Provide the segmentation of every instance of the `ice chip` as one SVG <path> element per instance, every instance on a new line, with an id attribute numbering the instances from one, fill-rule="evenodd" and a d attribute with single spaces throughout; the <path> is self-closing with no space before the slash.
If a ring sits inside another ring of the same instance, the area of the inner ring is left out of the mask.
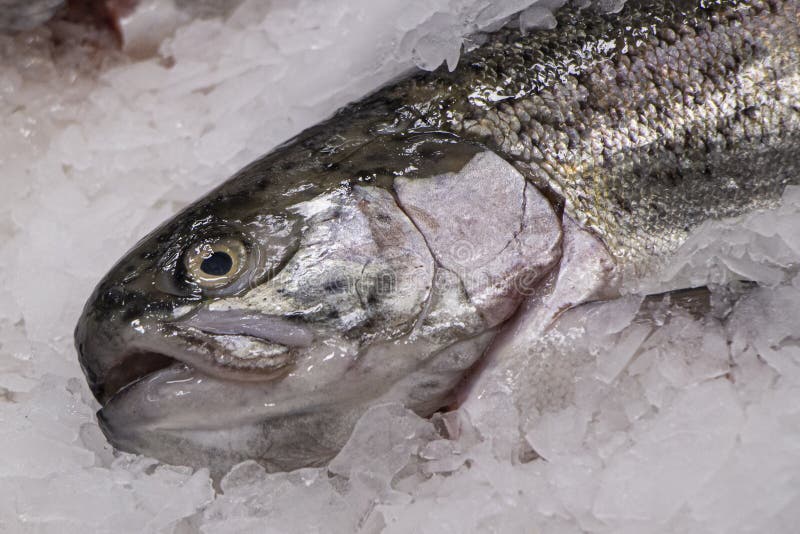
<path id="1" fill-rule="evenodd" d="M 537 3 L 520 13 L 519 18 L 519 23 L 521 31 L 528 32 L 532 30 L 551 29 L 556 28 L 557 22 L 551 9 Z"/>
<path id="2" fill-rule="evenodd" d="M 613 524 L 621 524 L 628 520 L 650 521 L 653 525 L 665 525 L 694 494 L 721 468 L 734 446 L 743 420 L 743 412 L 730 383 L 722 378 L 687 389 L 663 410 L 663 415 L 653 420 L 640 422 L 633 431 L 634 445 L 628 450 L 621 451 L 611 459 L 601 478 L 601 484 L 593 509 L 597 517 Z"/>
<path id="3" fill-rule="evenodd" d="M 596 377 L 609 384 L 615 380 L 626 366 L 632 359 L 641 346 L 644 341 L 651 332 L 651 328 L 647 325 L 635 324 L 624 330 L 620 335 L 620 339 L 612 351 L 601 354 L 598 358 Z"/>
<path id="4" fill-rule="evenodd" d="M 580 449 L 586 430 L 587 419 L 574 407 L 569 407 L 558 412 L 551 412 L 545 413 L 528 433 L 525 438 L 539 456 L 547 460 L 551 461 L 561 456 Z"/>
<path id="5" fill-rule="evenodd" d="M 328 469 L 332 473 L 346 477 L 350 477 L 359 472 L 368 474 L 388 485 L 394 475 L 407 465 L 413 455 L 416 455 L 424 443 L 435 438 L 436 434 L 432 424 L 398 404 L 386 404 L 372 407 L 360 418 L 349 441 L 340 452 L 331 462 Z"/>

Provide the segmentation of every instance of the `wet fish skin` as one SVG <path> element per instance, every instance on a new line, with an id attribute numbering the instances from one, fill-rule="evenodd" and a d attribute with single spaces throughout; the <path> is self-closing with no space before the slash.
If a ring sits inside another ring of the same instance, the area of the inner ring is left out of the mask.
<path id="1" fill-rule="evenodd" d="M 223 468 L 253 456 L 275 470 L 322 464 L 342 445 L 359 414 L 375 402 L 400 401 L 424 416 L 448 403 L 454 386 L 479 357 L 520 302 L 541 288 L 543 277 L 554 278 L 561 258 L 561 211 L 590 230 L 584 252 L 574 255 L 569 280 L 581 278 L 581 266 L 606 246 L 619 266 L 635 273 L 676 247 L 689 229 L 707 219 L 774 203 L 787 182 L 796 182 L 798 10 L 795 0 L 767 3 L 722 0 L 714 3 L 630 2 L 618 16 L 563 10 L 557 31 L 524 35 L 504 29 L 465 57 L 457 71 L 416 74 L 347 107 L 252 164 L 147 236 L 109 272 L 90 298 L 76 330 L 76 345 L 91 388 L 104 406 L 98 416 L 110 440 L 121 449 L 148 453 L 168 461 Z M 187 277 L 186 255 L 200 242 L 239 240 L 248 251 L 245 270 L 223 288 L 203 288 Z M 604 256 L 596 261 L 597 282 L 615 279 Z M 609 295 L 612 287 L 588 287 L 569 295 Z M 231 317 L 248 317 L 248 336 L 230 326 Z M 380 289 L 384 272 L 406 284 Z M 303 343 L 275 343 L 296 330 Z M 531 184 L 544 191 L 554 210 Z"/>
<path id="2" fill-rule="evenodd" d="M 491 37 L 488 43 L 464 57 L 456 72 L 421 75 L 388 91 L 410 118 L 411 127 L 443 129 L 485 144 L 517 165 L 528 178 L 564 203 L 568 214 L 598 234 L 616 257 L 633 271 L 641 272 L 652 256 L 663 256 L 674 250 L 692 229 L 706 219 L 733 216 L 754 208 L 774 205 L 786 184 L 797 183 L 800 118 L 800 6 L 795 0 L 747 1 L 739 0 L 655 2 L 633 0 L 617 15 L 597 15 L 566 9 L 557 14 L 557 29 L 524 35 L 508 28 Z"/>

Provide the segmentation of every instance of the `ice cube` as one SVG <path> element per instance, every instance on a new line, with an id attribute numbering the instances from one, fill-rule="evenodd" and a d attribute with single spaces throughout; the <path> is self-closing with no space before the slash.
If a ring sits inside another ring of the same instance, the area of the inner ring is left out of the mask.
<path id="1" fill-rule="evenodd" d="M 621 451 L 608 461 L 608 466 L 603 473 L 593 511 L 600 518 L 612 525 L 632 520 L 647 521 L 653 525 L 664 525 L 692 498 L 709 479 L 721 469 L 734 447 L 743 422 L 743 411 L 730 382 L 724 379 L 717 379 L 686 389 L 654 419 L 639 422 L 632 432 L 633 445 L 627 450 Z"/>

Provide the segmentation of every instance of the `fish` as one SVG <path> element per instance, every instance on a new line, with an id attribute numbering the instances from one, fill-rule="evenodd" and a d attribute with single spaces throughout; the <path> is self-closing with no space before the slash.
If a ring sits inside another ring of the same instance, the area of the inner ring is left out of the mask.
<path id="1" fill-rule="evenodd" d="M 424 418 L 453 404 L 479 413 L 487 378 L 502 380 L 502 370 L 514 365 L 513 352 L 569 308 L 619 295 L 624 284 L 658 268 L 702 222 L 777 205 L 785 186 L 798 183 L 800 136 L 800 3 L 796 0 L 629 0 L 618 14 L 571 6 L 556 11 L 556 29 L 527 32 L 508 26 L 484 37 L 482 44 L 464 54 L 454 71 L 413 72 L 348 106 L 261 157 L 144 237 L 108 272 L 90 296 L 74 331 L 78 357 L 90 388 L 101 405 L 97 420 L 110 443 L 120 450 L 146 454 L 169 463 L 208 467 L 217 474 L 244 460 L 255 459 L 272 472 L 326 464 L 343 446 L 360 416 L 373 405 L 398 402 Z"/>

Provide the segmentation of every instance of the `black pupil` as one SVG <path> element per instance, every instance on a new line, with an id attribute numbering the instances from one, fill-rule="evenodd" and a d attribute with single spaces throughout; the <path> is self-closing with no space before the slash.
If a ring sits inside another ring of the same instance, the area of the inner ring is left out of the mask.
<path id="1" fill-rule="evenodd" d="M 217 276 L 223 276 L 229 272 L 233 264 L 232 258 L 226 252 L 215 252 L 201 262 L 201 270 L 208 275 Z"/>

